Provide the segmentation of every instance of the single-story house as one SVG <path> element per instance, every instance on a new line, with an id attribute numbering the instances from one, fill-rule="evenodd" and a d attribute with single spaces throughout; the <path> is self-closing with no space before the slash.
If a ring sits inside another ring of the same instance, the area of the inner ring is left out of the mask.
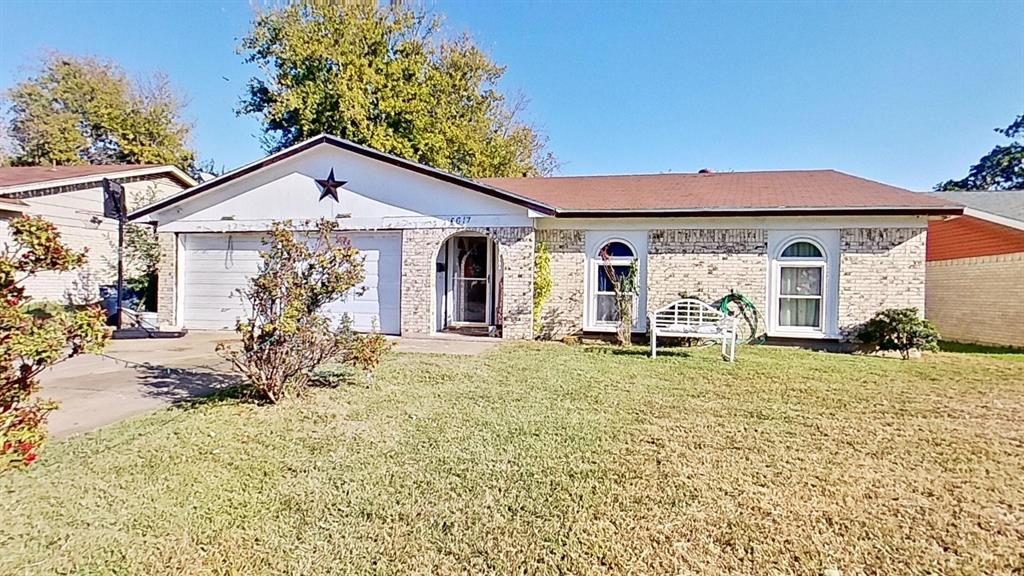
<path id="1" fill-rule="evenodd" d="M 963 217 L 929 223 L 927 248 L 927 282 L 926 315 L 936 325 L 944 339 L 963 342 L 1005 346 L 1024 347 L 1024 191 L 973 191 L 969 192 L 941 192 L 932 194 L 938 199 L 965 205 Z"/>
<path id="2" fill-rule="evenodd" d="M 928 220 L 960 214 L 962 208 L 942 200 L 830 170 L 574 177 L 467 179 L 323 134 L 134 212 L 132 219 L 155 222 L 163 250 L 159 311 L 162 322 L 185 329 L 229 329 L 243 309 L 234 292 L 257 268 L 263 233 L 276 220 L 336 219 L 366 260 L 366 290 L 329 306 L 328 314 L 349 314 L 357 328 L 368 329 L 375 319 L 385 334 L 427 335 L 458 327 L 491 327 L 508 339 L 531 338 L 536 252 L 542 243 L 551 256 L 552 293 L 542 309 L 544 335 L 553 337 L 582 332 L 611 332 L 618 323 L 609 281 L 601 265 L 600 251 L 606 250 L 619 268 L 637 262 L 639 277 L 634 330 L 645 332 L 647 313 L 688 293 L 714 299 L 733 289 L 746 295 L 765 313 L 770 336 L 842 340 L 880 308 L 913 306 L 923 309 L 925 300 L 925 248 Z"/>
<path id="3" fill-rule="evenodd" d="M 0 167 L 0 247 L 9 240 L 8 221 L 22 214 L 41 216 L 54 223 L 68 246 L 76 250 L 88 248 L 88 263 L 84 269 L 66 273 L 44 272 L 26 282 L 27 294 L 35 299 L 77 303 L 92 302 L 98 300 L 98 286 L 113 281 L 116 262 L 117 221 L 103 218 L 103 198 L 102 181 L 105 177 L 125 185 L 129 205 L 133 197 L 160 199 L 195 185 L 195 180 L 176 167 L 152 165 L 76 165 L 69 166 Z"/>

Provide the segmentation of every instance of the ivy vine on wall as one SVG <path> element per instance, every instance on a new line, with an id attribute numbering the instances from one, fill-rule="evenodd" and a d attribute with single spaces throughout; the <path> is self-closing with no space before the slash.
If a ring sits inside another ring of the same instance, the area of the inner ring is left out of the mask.
<path id="1" fill-rule="evenodd" d="M 545 244 L 542 242 L 537 245 L 535 256 L 534 296 L 533 305 L 533 331 L 535 336 L 540 335 L 542 328 L 542 308 L 550 295 L 552 288 L 552 283 L 550 265 L 550 253 Z"/>

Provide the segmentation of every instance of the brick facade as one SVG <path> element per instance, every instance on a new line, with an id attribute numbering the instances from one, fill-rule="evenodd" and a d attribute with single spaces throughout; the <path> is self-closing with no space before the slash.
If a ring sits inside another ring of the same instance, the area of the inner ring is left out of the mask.
<path id="1" fill-rule="evenodd" d="M 711 302 L 733 290 L 750 298 L 767 320 L 766 284 L 769 264 L 767 231 L 762 229 L 652 229 L 648 234 L 647 273 L 647 310 L 653 310 L 679 298 L 681 292 Z M 925 263 L 925 230 L 921 228 L 872 228 L 840 230 L 839 329 L 844 338 L 849 338 L 856 328 L 879 310 L 891 307 L 915 307 L 924 311 Z M 556 337 L 582 331 L 586 255 L 584 249 L 586 232 L 582 230 L 540 230 L 537 237 L 547 245 L 552 257 L 552 294 L 542 311 L 542 336 Z"/>
<path id="2" fill-rule="evenodd" d="M 839 329 L 845 340 L 851 338 L 859 326 L 881 309 L 916 307 L 923 315 L 925 307 L 925 270 L 926 230 L 922 228 L 858 228 L 840 230 Z"/>
<path id="3" fill-rule="evenodd" d="M 177 302 L 176 298 L 178 269 L 177 254 L 177 234 L 164 232 L 158 234 L 158 241 L 160 249 L 160 261 L 158 267 L 158 278 L 157 309 L 160 325 L 169 327 L 177 325 L 176 310 Z"/>
<path id="4" fill-rule="evenodd" d="M 927 277 L 926 316 L 935 323 L 943 339 L 991 345 L 1024 347 L 1024 252 L 936 261 L 927 263 Z"/>
<path id="5" fill-rule="evenodd" d="M 538 246 L 542 241 L 550 255 L 550 267 L 552 283 L 551 294 L 541 310 L 541 338 L 555 339 L 581 331 L 584 311 L 584 288 L 583 279 L 586 273 L 585 230 L 554 230 L 546 229 L 537 231 Z"/>
<path id="6" fill-rule="evenodd" d="M 760 229 L 658 229 L 650 231 L 648 239 L 647 282 L 648 311 L 654 310 L 680 298 L 681 292 L 708 302 L 714 301 L 734 290 L 751 299 L 763 314 L 765 307 L 767 264 L 767 232 Z"/>
<path id="7" fill-rule="evenodd" d="M 532 338 L 533 267 L 535 248 L 535 236 L 533 227 L 489 227 L 471 229 L 453 228 L 405 229 L 402 238 L 401 330 L 403 335 L 425 335 L 433 333 L 436 315 L 435 266 L 437 255 L 444 241 L 457 232 L 479 232 L 491 238 L 497 244 L 502 270 L 501 314 L 503 323 L 502 336 L 506 339 L 523 339 Z"/>
<path id="8" fill-rule="evenodd" d="M 551 256 L 552 292 L 541 311 L 542 323 L 541 337 L 556 338 L 583 330 L 584 284 L 586 273 L 586 229 L 535 229 L 529 227 L 497 227 L 466 229 L 453 227 L 402 230 L 401 311 L 401 334 L 406 335 L 426 335 L 435 332 L 437 298 L 435 265 L 439 249 L 447 239 L 458 232 L 479 232 L 496 241 L 502 272 L 501 313 L 504 339 L 533 338 L 532 315 L 535 252 L 537 243 L 543 241 Z M 734 290 L 750 298 L 767 318 L 768 232 L 763 229 L 651 229 L 647 234 L 646 276 L 647 310 L 653 310 L 680 297 L 681 291 L 710 302 Z M 845 338 L 878 310 L 893 307 L 915 307 L 925 310 L 925 229 L 919 228 L 840 229 L 839 295 L 838 314 L 840 331 Z M 162 256 L 159 273 L 159 315 L 164 326 L 177 323 L 175 292 L 177 283 L 176 234 L 162 232 L 159 236 Z"/>

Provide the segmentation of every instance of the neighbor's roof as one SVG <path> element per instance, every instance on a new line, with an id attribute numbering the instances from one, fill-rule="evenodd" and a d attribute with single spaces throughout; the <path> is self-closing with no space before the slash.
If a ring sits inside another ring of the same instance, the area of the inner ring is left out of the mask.
<path id="1" fill-rule="evenodd" d="M 961 208 L 955 203 L 832 170 L 776 171 L 703 173 L 669 173 L 665 174 L 485 179 L 480 181 L 497 188 L 504 189 L 552 206 L 563 216 L 696 215 L 737 214 L 828 213 L 870 212 L 958 214 Z"/>
<path id="2" fill-rule="evenodd" d="M 1024 223 L 1024 190 L 1013 190 L 1011 191 L 953 191 L 932 193 L 931 195 L 943 200 L 956 202 L 964 205 L 971 209 L 1015 220 Z"/>
<path id="3" fill-rule="evenodd" d="M 100 181 L 104 178 L 125 178 L 158 175 L 164 174 L 186 187 L 195 185 L 196 181 L 175 166 L 136 164 L 119 164 L 113 165 L 32 166 L 0 168 L 0 195 L 42 188 L 52 188 Z"/>

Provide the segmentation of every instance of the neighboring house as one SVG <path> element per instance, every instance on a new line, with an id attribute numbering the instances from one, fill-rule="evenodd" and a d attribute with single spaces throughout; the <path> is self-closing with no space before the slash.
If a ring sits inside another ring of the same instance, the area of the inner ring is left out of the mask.
<path id="1" fill-rule="evenodd" d="M 38 300 L 55 300 L 79 303 L 99 300 L 98 285 L 112 282 L 116 258 L 117 223 L 103 217 L 102 179 L 107 178 L 124 184 L 130 205 L 132 198 L 149 195 L 158 200 L 197 183 L 192 178 L 175 167 L 142 165 L 49 166 L 0 168 L 0 247 L 9 240 L 7 221 L 22 214 L 41 216 L 54 223 L 68 246 L 77 250 L 88 248 L 88 262 L 84 269 L 66 273 L 44 272 L 26 282 L 28 295 Z"/>
<path id="2" fill-rule="evenodd" d="M 645 331 L 646 313 L 688 292 L 712 300 L 734 289 L 753 299 L 768 318 L 768 333 L 775 337 L 842 339 L 879 309 L 925 305 L 925 231 L 930 218 L 961 214 L 961 208 L 939 199 L 829 170 L 468 180 L 329 136 L 321 135 L 137 211 L 133 219 L 156 222 L 164 254 L 161 262 L 159 310 L 163 323 L 191 329 L 229 329 L 242 311 L 235 290 L 257 269 L 262 236 L 274 220 L 336 219 L 366 259 L 365 291 L 328 306 L 327 314 L 349 314 L 357 328 L 368 329 L 376 318 L 383 333 L 424 336 L 453 327 L 496 327 L 504 338 L 531 338 L 535 253 L 542 242 L 551 254 L 552 294 L 542 310 L 544 334 L 552 337 L 581 332 L 612 332 L 616 326 L 616 309 L 599 253 L 606 248 L 621 272 L 635 259 L 640 272 L 635 331 Z"/>
<path id="3" fill-rule="evenodd" d="M 1024 191 L 979 191 L 975 192 L 943 192 L 932 194 L 938 199 L 966 205 L 963 217 L 930 223 L 928 236 L 926 316 L 935 323 L 943 339 L 993 345 L 1024 347 Z"/>

